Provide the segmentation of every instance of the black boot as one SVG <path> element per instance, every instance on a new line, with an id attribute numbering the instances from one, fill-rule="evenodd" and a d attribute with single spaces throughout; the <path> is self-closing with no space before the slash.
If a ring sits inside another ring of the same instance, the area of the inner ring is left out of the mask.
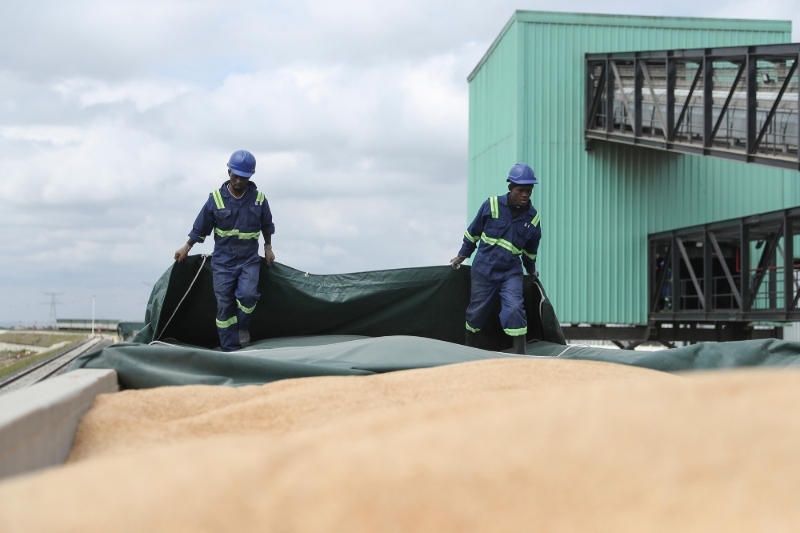
<path id="1" fill-rule="evenodd" d="M 241 329 L 238 331 L 239 335 L 239 341 L 240 345 L 244 348 L 250 344 L 250 337 L 249 330 L 245 329 Z"/>
<path id="2" fill-rule="evenodd" d="M 475 333 L 468 330 L 466 331 L 465 342 L 465 346 L 470 347 L 474 347 L 475 345 L 475 338 L 476 334 Z"/>
<path id="3" fill-rule="evenodd" d="M 526 355 L 526 337 L 524 334 L 522 335 L 512 337 L 513 343 L 514 353 L 520 355 Z"/>

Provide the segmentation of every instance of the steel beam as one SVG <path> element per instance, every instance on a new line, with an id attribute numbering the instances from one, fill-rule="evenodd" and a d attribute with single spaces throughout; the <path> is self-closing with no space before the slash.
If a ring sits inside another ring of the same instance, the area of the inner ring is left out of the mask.
<path id="1" fill-rule="evenodd" d="M 614 79 L 613 72 L 607 62 L 605 70 L 605 114 L 606 118 L 605 131 L 609 133 L 614 132 Z"/>
<path id="2" fill-rule="evenodd" d="M 627 96 L 625 92 L 625 88 L 619 73 L 618 68 L 616 64 L 613 60 L 609 60 L 609 64 L 613 72 L 616 84 L 619 87 L 623 104 L 627 113 L 628 118 L 629 122 L 634 116 L 631 109 Z M 634 125 L 635 124 L 631 123 L 631 128 L 634 129 Z M 624 121 L 622 127 L 624 131 Z"/>
<path id="3" fill-rule="evenodd" d="M 783 232 L 783 225 L 776 233 L 767 239 L 757 268 L 756 275 L 746 310 L 751 310 L 757 296 L 762 282 L 772 263 L 778 242 Z"/>
<path id="4" fill-rule="evenodd" d="M 592 325 L 583 327 L 569 326 L 561 326 L 566 339 L 574 341 L 609 341 L 624 349 L 637 346 L 644 342 L 659 342 L 669 346 L 675 341 L 690 342 L 718 342 L 765 338 L 780 338 L 782 328 L 754 329 L 745 321 L 699 321 L 680 320 L 670 323 L 639 325 L 632 325 L 621 327 L 608 327 L 604 325 Z"/>
<path id="5" fill-rule="evenodd" d="M 757 72 L 757 58 L 748 53 L 746 62 L 747 68 L 746 99 L 746 152 L 751 155 L 755 150 L 755 145 L 757 125 L 757 82 L 756 78 Z"/>
<path id="6" fill-rule="evenodd" d="M 735 284 L 735 282 L 731 274 L 728 266 L 715 235 L 714 235 L 713 231 L 707 231 L 707 235 L 717 255 L 721 264 L 727 280 L 740 310 L 742 310 L 742 298 Z"/>
<path id="7" fill-rule="evenodd" d="M 797 67 L 797 62 L 795 61 L 792 65 L 772 106 L 756 139 L 753 148 L 749 153 L 754 154 L 761 142 L 768 129 L 781 102 L 785 92 L 789 85 L 792 77 L 796 71 Z"/>
<path id="8" fill-rule="evenodd" d="M 742 311 L 746 312 L 750 310 L 748 303 L 750 300 L 750 276 L 749 229 L 746 223 L 741 222 L 740 227 L 740 262 L 741 284 L 741 293 L 742 301 L 744 305 Z"/>
<path id="9" fill-rule="evenodd" d="M 671 305 L 671 311 L 674 312 L 680 311 L 680 305 L 681 301 L 680 296 L 678 293 L 678 286 L 680 282 L 680 255 L 678 251 L 676 240 L 676 236 L 673 234 L 670 239 L 670 260 L 669 262 L 672 274 L 671 291 L 672 304 Z"/>
<path id="10" fill-rule="evenodd" d="M 682 107 L 681 112 L 677 121 L 675 124 L 673 131 L 669 138 L 670 142 L 674 141 L 677 134 L 685 118 L 688 108 L 689 110 L 691 99 L 693 98 L 694 92 L 700 79 L 704 69 L 702 63 L 700 63 L 696 72 L 687 97 Z M 674 93 L 673 98 L 674 100 Z"/>
<path id="11" fill-rule="evenodd" d="M 784 307 L 787 312 L 792 310 L 791 303 L 794 299 L 795 287 L 793 247 L 793 220 L 784 214 L 784 247 L 783 251 L 784 271 Z"/>
<path id="12" fill-rule="evenodd" d="M 666 137 L 668 141 L 674 139 L 675 125 L 675 97 L 676 75 L 676 69 L 675 60 L 670 56 L 665 60 L 667 89 L 666 102 L 666 107 L 667 115 L 666 120 L 668 129 L 666 133 Z"/>
<path id="13" fill-rule="evenodd" d="M 706 147 L 710 147 L 714 140 L 721 124 L 724 119 L 730 103 L 747 64 L 747 61 L 743 61 L 740 66 L 736 76 L 725 101 L 709 138 L 705 144 Z"/>
<path id="14" fill-rule="evenodd" d="M 668 129 L 657 97 L 649 73 L 645 60 L 640 62 L 645 81 L 649 88 L 654 107 L 662 127 L 662 133 L 667 141 L 668 139 Z"/>
<path id="15" fill-rule="evenodd" d="M 705 297 L 699 283 L 687 254 L 685 247 L 681 238 L 675 237 L 678 248 L 686 266 L 697 294 L 700 302 L 703 309 L 706 309 Z"/>
<path id="16" fill-rule="evenodd" d="M 712 247 L 710 243 L 710 238 L 707 231 L 705 231 L 703 237 L 703 292 L 706 299 L 706 304 L 704 307 L 706 311 L 712 311 L 715 306 L 713 284 L 713 280 Z"/>
<path id="17" fill-rule="evenodd" d="M 605 86 L 606 76 L 606 64 L 604 63 L 599 77 L 597 81 L 597 86 L 594 92 L 593 98 L 591 100 L 591 105 L 587 114 L 587 120 L 586 128 L 589 129 L 592 125 L 596 123 L 596 117 Z M 587 77 L 587 83 L 592 82 L 591 77 Z"/>
<path id="18" fill-rule="evenodd" d="M 636 59 L 634 65 L 634 110 L 635 114 L 634 119 L 634 137 L 640 137 L 643 135 L 642 122 L 642 99 L 643 78 L 640 59 Z"/>
<path id="19" fill-rule="evenodd" d="M 711 145 L 712 134 L 713 124 L 712 126 L 713 114 L 713 60 L 707 56 L 703 58 L 703 146 L 707 147 Z"/>

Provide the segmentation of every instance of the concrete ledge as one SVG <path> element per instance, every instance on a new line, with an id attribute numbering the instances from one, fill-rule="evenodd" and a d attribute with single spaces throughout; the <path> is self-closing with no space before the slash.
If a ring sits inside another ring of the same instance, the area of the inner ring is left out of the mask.
<path id="1" fill-rule="evenodd" d="M 64 463 L 69 453 L 80 419 L 89 409 L 96 395 L 119 391 L 116 370 L 79 369 L 0 397 L 0 477 L 5 477 Z"/>

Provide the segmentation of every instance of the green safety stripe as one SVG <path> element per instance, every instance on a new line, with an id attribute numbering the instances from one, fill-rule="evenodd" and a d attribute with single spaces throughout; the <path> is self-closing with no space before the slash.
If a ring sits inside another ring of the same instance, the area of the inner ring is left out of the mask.
<path id="1" fill-rule="evenodd" d="M 499 218 L 499 212 L 498 197 L 494 196 L 496 197 L 490 197 L 489 201 L 490 201 L 491 216 L 495 219 Z"/>
<path id="2" fill-rule="evenodd" d="M 246 314 L 251 314 L 255 308 L 256 304 L 249 308 L 245 307 L 237 298 L 237 304 L 239 309 L 241 310 Z"/>
<path id="3" fill-rule="evenodd" d="M 537 213 L 533 219 L 532 218 L 531 225 L 534 226 L 538 226 L 540 221 L 540 215 L 537 211 Z"/>
<path id="4" fill-rule="evenodd" d="M 527 332 L 527 327 L 523 327 L 523 328 L 512 329 L 504 328 L 504 331 L 507 335 L 512 336 L 518 336 L 525 335 Z"/>
<path id="5" fill-rule="evenodd" d="M 198 241 L 202 243 L 202 241 L 203 243 L 206 237 L 204 236 L 197 236 Z"/>
<path id="6" fill-rule="evenodd" d="M 474 328 L 469 325 L 469 323 L 466 323 L 466 329 L 471 332 L 474 333 L 476 333 L 480 331 L 480 328 Z"/>
<path id="7" fill-rule="evenodd" d="M 519 255 L 523 252 L 512 244 L 512 243 L 504 239 L 497 239 L 489 237 L 484 233 L 481 236 L 481 240 L 483 240 L 486 244 L 491 245 L 496 245 L 508 250 L 515 255 Z"/>
<path id="8" fill-rule="evenodd" d="M 220 328 L 224 329 L 229 327 L 238 323 L 238 319 L 235 315 L 227 320 L 223 321 L 216 319 L 216 324 L 218 328 Z"/>
<path id="9" fill-rule="evenodd" d="M 464 234 L 467 239 L 473 243 L 475 243 L 481 238 L 479 237 L 473 236 L 468 233 L 466 230 Z"/>
<path id="10" fill-rule="evenodd" d="M 256 204 L 258 204 L 263 203 L 265 196 L 264 198 L 264 193 L 260 191 L 258 191 L 256 200 Z"/>
<path id="11" fill-rule="evenodd" d="M 217 209 L 224 209 L 225 205 L 223 199 L 219 190 L 215 190 L 211 193 L 215 202 Z"/>
<path id="12" fill-rule="evenodd" d="M 261 231 L 249 233 L 245 232 L 241 232 L 237 229 L 229 230 L 222 230 L 218 228 L 213 229 L 217 235 L 223 238 L 226 237 L 237 237 L 242 240 L 257 239 L 261 236 Z"/>
<path id="13" fill-rule="evenodd" d="M 521 250 L 523 254 L 532 260 L 536 260 L 537 256 L 537 254 L 532 254 L 523 249 L 524 250 Z"/>

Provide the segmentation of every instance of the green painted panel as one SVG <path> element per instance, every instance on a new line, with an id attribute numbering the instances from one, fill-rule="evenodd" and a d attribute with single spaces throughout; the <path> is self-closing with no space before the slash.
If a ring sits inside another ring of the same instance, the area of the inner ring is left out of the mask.
<path id="1" fill-rule="evenodd" d="M 676 154 L 597 141 L 593 151 L 585 152 L 583 136 L 584 104 L 583 70 L 585 53 L 789 43 L 792 28 L 789 22 L 606 16 L 554 13 L 518 12 L 470 77 L 470 125 L 468 219 L 487 196 L 505 191 L 504 174 L 517 160 L 529 161 L 542 181 L 534 190 L 534 203 L 542 214 L 543 239 L 537 264 L 560 319 L 566 322 L 613 323 L 647 323 L 647 234 L 800 205 L 800 173 L 703 157 Z M 508 110 L 513 102 L 517 120 L 502 119 L 506 137 L 499 141 L 495 112 Z M 509 85 L 517 89 L 514 95 L 507 94 Z M 513 41 L 517 50 L 507 50 Z"/>
<path id="2" fill-rule="evenodd" d="M 517 25 L 510 25 L 505 29 L 501 38 L 494 44 L 490 55 L 470 84 L 470 112 L 468 206 L 476 206 L 467 216 L 470 222 L 479 205 L 489 196 L 497 194 L 491 182 L 484 177 L 492 175 L 499 166 L 505 166 L 505 162 L 516 157 L 517 151 L 518 107 L 517 96 Z"/>

